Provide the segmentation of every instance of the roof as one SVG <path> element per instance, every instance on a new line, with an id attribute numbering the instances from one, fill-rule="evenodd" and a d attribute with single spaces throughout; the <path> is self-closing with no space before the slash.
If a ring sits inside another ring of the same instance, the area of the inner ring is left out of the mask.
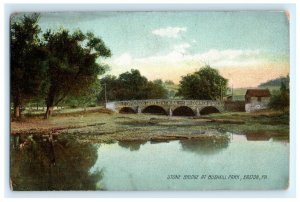
<path id="1" fill-rule="evenodd" d="M 248 89 L 246 92 L 246 96 L 255 97 L 270 97 L 271 95 L 269 90 L 267 89 Z"/>

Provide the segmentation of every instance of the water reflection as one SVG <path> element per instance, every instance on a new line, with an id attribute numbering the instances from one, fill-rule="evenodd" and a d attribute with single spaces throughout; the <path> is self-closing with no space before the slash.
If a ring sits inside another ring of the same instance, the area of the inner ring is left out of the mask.
<path id="1" fill-rule="evenodd" d="M 286 188 L 288 183 L 289 156 L 289 144 L 282 144 L 282 142 L 262 141 L 248 141 L 247 135 L 229 134 L 227 135 L 197 136 L 197 139 L 185 140 L 171 140 L 167 143 L 154 144 L 150 141 L 119 141 L 118 143 L 95 145 L 88 143 L 84 144 L 76 141 L 77 137 L 68 135 L 50 136 L 22 136 L 11 139 L 11 162 L 10 177 L 13 190 L 26 190 L 30 191 L 39 190 L 90 190 L 103 189 L 104 184 L 106 190 L 179 190 L 224 189 L 265 189 Z M 251 181 L 247 182 L 239 181 L 234 184 L 227 181 L 178 181 L 174 182 L 166 179 L 169 174 L 220 174 L 229 175 L 233 172 L 242 176 L 246 173 L 262 173 L 268 175 L 268 181 Z M 220 163 L 223 166 L 216 166 L 216 162 Z M 263 163 L 259 159 L 263 159 Z"/>
<path id="2" fill-rule="evenodd" d="M 202 139 L 190 140 L 180 140 L 180 142 L 181 146 L 184 151 L 194 152 L 198 154 L 205 154 L 207 155 L 219 153 L 219 152 L 228 147 L 230 140 L 230 136 L 226 135 L 221 135 L 219 136 L 214 136 L 206 137 Z"/>
<path id="3" fill-rule="evenodd" d="M 98 170 L 92 173 L 89 172 L 90 168 L 94 165 L 97 159 L 97 148 L 90 144 L 82 144 L 76 141 L 76 139 L 70 136 L 62 135 L 58 137 L 54 136 L 25 136 L 12 138 L 11 156 L 10 163 L 10 170 L 11 188 L 14 190 L 24 191 L 55 190 L 94 190 L 102 188 L 99 183 L 102 177 L 102 172 Z"/>
<path id="4" fill-rule="evenodd" d="M 141 146 L 137 143 L 138 150 L 131 151 L 129 146 L 125 150 L 119 143 L 107 144 L 102 144 L 98 149 L 99 158 L 91 170 L 103 169 L 105 173 L 102 179 L 106 189 L 111 191 L 140 190 L 220 190 L 263 190 L 286 189 L 289 182 L 289 144 L 283 144 L 282 142 L 262 141 L 248 141 L 244 135 L 234 135 L 233 141 L 229 135 L 219 136 L 217 137 L 204 137 L 200 140 L 176 140 L 165 143 L 153 144 L 149 141 Z M 211 175 L 219 175 L 228 176 L 234 174 L 242 177 L 248 173 L 268 176 L 267 180 L 211 180 L 207 179 L 199 180 L 183 180 L 183 178 L 172 180 L 168 179 L 169 175 Z M 243 137 L 236 141 L 236 137 Z M 132 144 L 128 141 L 128 145 Z"/>
<path id="5" fill-rule="evenodd" d="M 124 148 L 126 148 L 130 150 L 131 151 L 137 151 L 139 150 L 141 145 L 143 145 L 148 141 L 141 140 L 127 141 L 123 140 L 125 141 L 120 141 L 119 140 L 118 145 Z"/>
<path id="6" fill-rule="evenodd" d="M 289 142 L 289 136 L 285 135 L 286 134 L 275 133 L 270 132 L 268 133 L 247 133 L 246 136 L 247 140 L 250 141 L 278 141 Z"/>
<path id="7" fill-rule="evenodd" d="M 259 133 L 261 134 L 253 133 L 249 133 L 245 135 L 247 136 L 246 137 L 248 141 L 269 141 L 272 136 L 272 134 L 265 134 Z"/>

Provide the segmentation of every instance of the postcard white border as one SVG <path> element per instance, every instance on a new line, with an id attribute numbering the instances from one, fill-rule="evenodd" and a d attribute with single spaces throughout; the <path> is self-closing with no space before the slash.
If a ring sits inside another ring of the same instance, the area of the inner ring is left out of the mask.
<path id="1" fill-rule="evenodd" d="M 5 165 L 4 172 L 4 198 L 64 198 L 91 198 L 114 197 L 118 198 L 123 197 L 143 197 L 158 198 L 162 197 L 173 198 L 207 197 L 218 198 L 229 197 L 234 198 L 247 197 L 251 198 L 264 197 L 296 197 L 296 137 L 296 113 L 290 113 L 290 131 L 291 135 L 290 140 L 290 189 L 282 191 L 169 191 L 155 192 L 151 191 L 143 192 L 133 192 L 129 191 L 123 192 L 111 192 L 107 191 L 101 192 L 88 192 L 84 191 L 74 192 L 12 192 L 9 188 L 9 144 L 9 96 L 9 45 L 8 41 L 9 31 L 9 17 L 12 12 L 24 12 L 67 11 L 154 11 L 180 11 L 184 10 L 189 11 L 195 10 L 199 11 L 204 10 L 230 10 L 234 11 L 247 10 L 286 10 L 290 12 L 290 64 L 291 98 L 291 112 L 296 111 L 296 5 L 292 4 L 129 4 L 54 4 L 6 4 L 4 7 L 4 51 L 4 68 L 1 80 L 4 84 L 4 90 L 1 98 L 5 98 L 2 112 L 5 116 L 3 120 L 5 124 L 2 136 L 4 136 L 4 161 Z"/>

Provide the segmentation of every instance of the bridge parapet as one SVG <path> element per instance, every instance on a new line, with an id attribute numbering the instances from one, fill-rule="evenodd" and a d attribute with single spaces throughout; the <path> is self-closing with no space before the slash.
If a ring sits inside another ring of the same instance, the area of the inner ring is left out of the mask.
<path id="1" fill-rule="evenodd" d="M 108 102 L 105 107 L 107 108 L 117 112 L 124 108 L 129 108 L 133 111 L 137 113 L 141 113 L 144 109 L 150 106 L 158 106 L 162 108 L 170 115 L 172 115 L 172 111 L 179 107 L 187 107 L 194 111 L 194 114 L 198 116 L 203 108 L 209 107 L 213 107 L 215 108 L 220 112 L 224 111 L 224 102 L 212 100 L 181 100 L 161 99 L 153 99 L 149 100 L 133 100 Z"/>
<path id="2" fill-rule="evenodd" d="M 122 101 L 114 101 L 115 105 L 130 106 L 138 106 L 153 105 L 157 105 L 176 106 L 190 106 L 197 105 L 216 106 L 224 106 L 224 103 L 220 101 L 208 100 L 174 100 L 158 99 L 154 99 L 152 100 L 140 100 Z"/>

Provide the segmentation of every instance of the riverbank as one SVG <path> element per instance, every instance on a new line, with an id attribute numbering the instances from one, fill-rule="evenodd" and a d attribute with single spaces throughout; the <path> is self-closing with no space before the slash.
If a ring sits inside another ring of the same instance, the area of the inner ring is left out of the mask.
<path id="1" fill-rule="evenodd" d="M 93 110 L 70 112 L 61 112 L 56 114 L 48 120 L 43 119 L 41 115 L 29 116 L 18 122 L 14 121 L 11 122 L 11 135 L 59 135 L 63 134 L 68 135 L 75 135 L 78 140 L 82 142 L 87 142 L 98 143 L 120 141 L 161 141 L 187 139 L 205 139 L 224 135 L 230 133 L 248 135 L 249 137 L 264 138 L 269 138 L 289 140 L 289 115 L 278 111 L 268 111 L 253 113 L 242 113 L 244 112 L 215 114 L 198 117 L 173 117 L 145 114 L 122 114 L 114 113 L 102 108 L 93 109 Z"/>

